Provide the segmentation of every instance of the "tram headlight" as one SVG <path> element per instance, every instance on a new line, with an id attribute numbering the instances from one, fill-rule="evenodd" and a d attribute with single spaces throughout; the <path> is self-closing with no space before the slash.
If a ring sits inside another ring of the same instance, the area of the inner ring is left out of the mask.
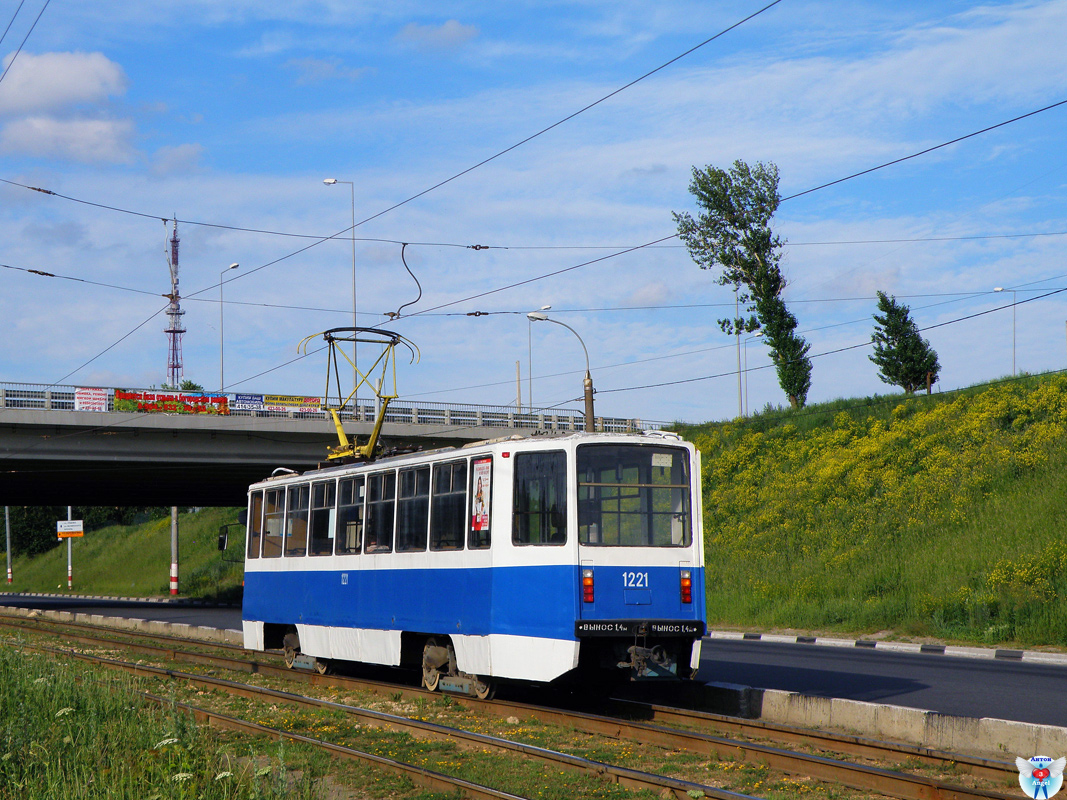
<path id="1" fill-rule="evenodd" d="M 692 584 L 691 571 L 684 569 L 680 571 L 680 595 L 682 604 L 692 604 Z"/>
<path id="2" fill-rule="evenodd" d="M 582 569 L 582 591 L 583 603 L 594 603 L 594 581 L 592 569 Z"/>

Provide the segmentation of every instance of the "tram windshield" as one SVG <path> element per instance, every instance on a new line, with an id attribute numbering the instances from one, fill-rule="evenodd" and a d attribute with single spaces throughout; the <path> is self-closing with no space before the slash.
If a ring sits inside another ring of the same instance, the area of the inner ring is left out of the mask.
<path id="1" fill-rule="evenodd" d="M 640 445 L 590 445 L 577 447 L 578 505 L 579 540 L 582 545 L 637 547 L 684 547 L 692 543 L 689 452 L 681 448 Z"/>

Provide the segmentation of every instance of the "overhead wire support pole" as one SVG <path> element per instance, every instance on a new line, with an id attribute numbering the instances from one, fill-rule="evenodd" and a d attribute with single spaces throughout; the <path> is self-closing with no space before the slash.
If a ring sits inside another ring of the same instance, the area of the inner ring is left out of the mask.
<path id="1" fill-rule="evenodd" d="M 7 582 L 10 585 L 13 581 L 11 547 L 11 535 L 9 507 L 5 505 L 5 519 L 6 541 Z"/>

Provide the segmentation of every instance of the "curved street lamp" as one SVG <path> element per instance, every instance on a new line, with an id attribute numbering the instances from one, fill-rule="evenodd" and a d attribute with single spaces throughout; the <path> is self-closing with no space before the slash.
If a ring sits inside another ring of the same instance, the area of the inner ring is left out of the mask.
<path id="1" fill-rule="evenodd" d="M 539 311 L 527 313 L 528 321 L 549 321 L 567 328 L 577 337 L 583 348 L 585 355 L 587 368 L 583 384 L 584 388 L 585 414 L 586 432 L 592 432 L 594 428 L 593 387 L 591 376 L 588 351 L 584 342 L 579 334 L 570 326 L 551 318 Z"/>

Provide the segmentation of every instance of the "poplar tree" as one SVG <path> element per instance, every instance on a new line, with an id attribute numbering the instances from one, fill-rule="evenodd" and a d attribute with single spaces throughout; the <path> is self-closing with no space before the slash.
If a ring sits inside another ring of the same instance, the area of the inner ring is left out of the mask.
<path id="1" fill-rule="evenodd" d="M 708 165 L 704 170 L 693 167 L 689 189 L 702 213 L 695 219 L 687 212 L 673 214 L 681 238 L 700 269 L 719 269 L 718 284 L 733 287 L 745 314 L 717 321 L 724 333 L 737 336 L 761 328 L 777 372 L 779 383 L 794 408 L 804 407 L 811 382 L 810 345 L 796 331 L 797 321 L 780 297 L 787 284 L 779 266 L 783 241 L 770 228 L 770 221 L 780 202 L 777 166 L 758 162 L 753 168 L 738 159 L 728 171 Z"/>
<path id="2" fill-rule="evenodd" d="M 875 353 L 868 358 L 879 367 L 879 377 L 884 383 L 899 386 L 909 394 L 924 385 L 932 384 L 938 380 L 940 368 L 937 355 L 928 341 L 922 338 L 916 324 L 911 318 L 909 307 L 900 303 L 882 291 L 878 291 L 878 309 L 883 313 L 872 315 L 876 324 L 872 339 Z"/>

